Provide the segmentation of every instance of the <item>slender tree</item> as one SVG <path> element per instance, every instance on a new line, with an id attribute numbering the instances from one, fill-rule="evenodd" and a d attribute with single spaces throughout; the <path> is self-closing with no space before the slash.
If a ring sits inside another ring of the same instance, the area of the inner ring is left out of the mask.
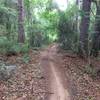
<path id="1" fill-rule="evenodd" d="M 78 13 L 77 11 L 76 18 L 76 32 L 79 32 L 79 21 L 78 16 L 79 18 Z M 79 7 L 79 0 L 76 0 L 76 5 L 78 9 Z"/>
<path id="2" fill-rule="evenodd" d="M 24 7 L 23 0 L 18 0 L 18 42 L 20 43 L 24 43 L 25 42 L 25 38 L 24 25 Z"/>
<path id="3" fill-rule="evenodd" d="M 91 5 L 91 1 L 89 0 L 83 0 L 82 9 L 83 15 L 81 20 L 80 29 L 80 37 L 79 50 L 79 55 L 83 57 L 87 57 L 89 53 L 88 50 L 88 32 L 90 21 L 90 13 Z"/>

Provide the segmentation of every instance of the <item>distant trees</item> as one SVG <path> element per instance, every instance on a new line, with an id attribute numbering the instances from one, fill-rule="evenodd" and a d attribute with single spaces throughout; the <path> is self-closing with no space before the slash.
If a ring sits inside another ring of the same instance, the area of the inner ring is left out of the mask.
<path id="1" fill-rule="evenodd" d="M 40 46 L 42 42 L 45 43 L 50 43 L 56 39 L 60 42 L 60 46 L 67 50 L 71 50 L 74 52 L 78 53 L 78 51 L 81 56 L 85 56 L 85 57 L 89 56 L 91 50 L 91 52 L 92 56 L 96 56 L 99 54 L 100 44 L 100 1 L 98 0 L 76 0 L 76 2 L 70 3 L 70 1 L 68 1 L 67 8 L 66 10 L 60 10 L 58 4 L 57 6 L 56 2 L 52 3 L 52 0 L 0 0 L 0 36 L 7 39 L 8 40 L 16 44 L 23 43 L 27 44 L 33 47 L 36 46 Z M 92 4 L 92 7 L 91 4 L 92 2 L 96 2 Z M 92 33 L 94 29 L 94 34 L 92 34 Z M 91 46 L 89 45 L 90 43 L 91 41 Z M 26 38 L 25 36 L 26 33 Z"/>
<path id="2" fill-rule="evenodd" d="M 23 0 L 18 0 L 18 42 L 20 43 L 24 43 L 25 41 L 25 37 L 24 24 L 24 7 Z"/>
<path id="3" fill-rule="evenodd" d="M 76 21 L 79 21 L 75 18 L 79 17 L 75 15 L 78 13 L 76 5 L 74 5 L 72 6 L 65 12 L 60 11 L 59 14 L 60 18 L 59 16 L 58 27 L 57 26 L 58 30 L 59 33 L 58 36 L 58 39 L 59 37 L 58 42 L 60 42 L 60 47 L 66 50 L 70 50 L 74 52 L 77 52 L 78 40 L 78 36 L 76 28 L 77 28 L 77 24 Z"/>
<path id="4" fill-rule="evenodd" d="M 59 29 L 60 34 L 58 35 L 60 40 L 60 44 L 61 42 L 63 46 L 69 50 L 74 49 L 73 51 L 74 51 L 76 47 L 77 49 L 77 44 L 79 45 L 78 48 L 78 53 L 81 57 L 85 57 L 86 58 L 90 56 L 91 53 L 94 56 L 98 56 L 100 48 L 100 1 L 94 0 L 82 0 L 82 4 L 80 1 L 81 0 L 76 0 L 76 4 L 78 7 L 81 6 L 80 8 L 79 7 L 76 13 L 75 12 L 75 7 L 74 9 L 70 8 L 71 9 L 65 12 L 63 12 L 61 11 L 60 15 L 63 13 L 65 13 L 65 18 L 62 17 L 64 16 L 60 16 L 59 23 L 58 26 L 59 26 L 58 31 Z M 76 43 L 75 41 L 71 43 L 70 41 L 74 41 L 72 40 L 76 37 L 80 37 L 75 39 L 77 39 Z M 91 32 L 94 30 L 95 32 L 93 36 Z M 71 11 L 74 11 L 73 15 L 69 16 L 73 12 Z M 80 30 L 78 30 L 79 26 L 80 23 Z M 96 7 L 94 8 L 92 8 L 92 7 L 95 6 L 96 3 Z M 91 29 L 91 26 L 95 28 L 93 29 Z M 96 8 L 96 16 L 95 14 L 95 10 Z M 80 11 L 80 17 L 78 14 Z M 75 48 L 71 47 L 75 45 Z M 92 4 L 93 2 L 93 6 L 91 6 Z M 73 16 L 72 20 L 71 18 Z M 71 35 L 72 32 L 73 35 Z M 73 38 L 72 38 L 73 36 L 75 37 Z M 81 34 L 76 34 L 79 33 Z M 81 22 L 79 21 L 81 20 Z M 95 21 L 95 25 L 94 23 Z M 73 28 L 74 26 L 74 30 Z M 94 3 L 95 1 L 95 4 Z M 81 11 L 80 9 L 81 8 Z M 90 16 L 91 15 L 93 16 Z M 81 19 L 80 18 L 81 16 Z M 72 31 L 69 31 L 70 30 Z M 77 42 L 78 41 L 80 42 Z M 75 36 L 74 35 L 75 34 Z"/>

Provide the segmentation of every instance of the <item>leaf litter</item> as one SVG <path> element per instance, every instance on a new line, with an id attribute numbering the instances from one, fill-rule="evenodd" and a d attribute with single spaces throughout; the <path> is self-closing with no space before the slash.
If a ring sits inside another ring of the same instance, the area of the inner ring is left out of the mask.
<path id="1" fill-rule="evenodd" d="M 15 74 L 12 75 L 8 80 L 4 81 L 1 80 L 0 83 L 0 100 L 44 100 L 45 95 L 46 91 L 45 82 L 45 78 L 44 78 L 42 73 L 42 69 L 39 62 L 40 56 L 40 54 L 38 50 L 36 53 L 30 52 L 28 56 L 30 57 L 27 57 L 31 59 L 27 59 L 30 61 L 23 61 L 23 56 L 21 55 L 8 57 L 4 57 L 7 64 L 15 64 L 17 67 Z"/>

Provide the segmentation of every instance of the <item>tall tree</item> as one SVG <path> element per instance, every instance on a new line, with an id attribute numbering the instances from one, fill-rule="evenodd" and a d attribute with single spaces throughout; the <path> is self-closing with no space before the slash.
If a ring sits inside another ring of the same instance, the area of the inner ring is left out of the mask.
<path id="1" fill-rule="evenodd" d="M 18 0 L 18 42 L 20 43 L 24 43 L 25 42 L 25 38 L 24 25 L 24 7 L 23 0 Z"/>
<path id="2" fill-rule="evenodd" d="M 93 41 L 92 54 L 93 56 L 97 57 L 99 53 L 100 45 L 100 4 L 98 3 L 96 3 L 97 7 L 96 15 L 95 22 L 95 31 Z M 100 2 L 100 1 L 99 0 L 99 2 Z"/>
<path id="3" fill-rule="evenodd" d="M 83 14 L 81 15 L 83 15 L 81 20 L 80 29 L 80 39 L 79 48 L 79 52 L 80 56 L 82 56 L 87 57 L 89 53 L 88 50 L 88 32 L 90 21 L 90 13 L 91 5 L 91 1 L 89 0 L 83 0 L 82 9 Z"/>

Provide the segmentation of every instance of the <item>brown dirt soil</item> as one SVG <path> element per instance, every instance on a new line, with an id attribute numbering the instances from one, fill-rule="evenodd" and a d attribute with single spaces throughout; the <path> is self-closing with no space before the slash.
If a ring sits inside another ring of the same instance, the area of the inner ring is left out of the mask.
<path id="1" fill-rule="evenodd" d="M 98 73 L 98 75 L 94 77 L 91 73 L 86 73 L 86 70 L 91 70 L 86 68 L 87 64 L 87 63 L 85 60 L 81 59 L 76 55 L 69 53 L 62 52 L 58 52 L 57 45 L 55 44 L 53 44 L 46 49 L 41 51 L 42 52 L 34 52 L 36 53 L 30 52 L 30 55 L 29 53 L 30 60 L 27 64 L 23 63 L 22 57 L 21 55 L 17 56 L 7 57 L 1 57 L 0 59 L 5 58 L 4 61 L 5 61 L 10 64 L 14 64 L 17 65 L 17 69 L 16 72 L 9 80 L 5 81 L 0 81 L 0 100 L 100 100 L 100 77 Z M 95 59 L 91 59 L 92 65 L 97 67 L 96 68 L 97 70 L 100 65 L 100 60 Z"/>
<path id="2" fill-rule="evenodd" d="M 87 61 L 78 57 L 77 55 L 70 53 L 59 52 L 57 51 L 57 47 L 55 45 L 51 45 L 46 51 L 42 52 L 42 58 L 41 64 L 42 62 L 42 67 L 44 67 L 44 69 L 46 80 L 47 85 L 48 89 L 49 93 L 48 91 L 47 98 L 44 100 L 100 100 L 100 77 L 98 75 L 94 77 L 93 73 L 86 73 L 86 70 L 90 70 L 85 67 L 88 65 Z M 100 66 L 100 60 L 98 60 L 93 58 L 91 59 L 92 65 L 96 66 L 96 68 L 97 70 L 99 66 Z"/>
<path id="3" fill-rule="evenodd" d="M 56 46 L 54 45 L 50 47 L 46 50 L 47 51 L 42 52 L 41 61 L 41 65 L 44 69 L 45 74 L 44 74 L 46 78 L 47 82 L 48 91 L 49 91 L 47 95 L 47 98 L 44 100 L 72 100 L 72 91 L 70 91 L 70 86 L 69 82 L 70 83 L 67 78 L 65 74 L 65 72 L 62 67 L 61 59 L 56 55 L 58 55 L 57 53 Z"/>

